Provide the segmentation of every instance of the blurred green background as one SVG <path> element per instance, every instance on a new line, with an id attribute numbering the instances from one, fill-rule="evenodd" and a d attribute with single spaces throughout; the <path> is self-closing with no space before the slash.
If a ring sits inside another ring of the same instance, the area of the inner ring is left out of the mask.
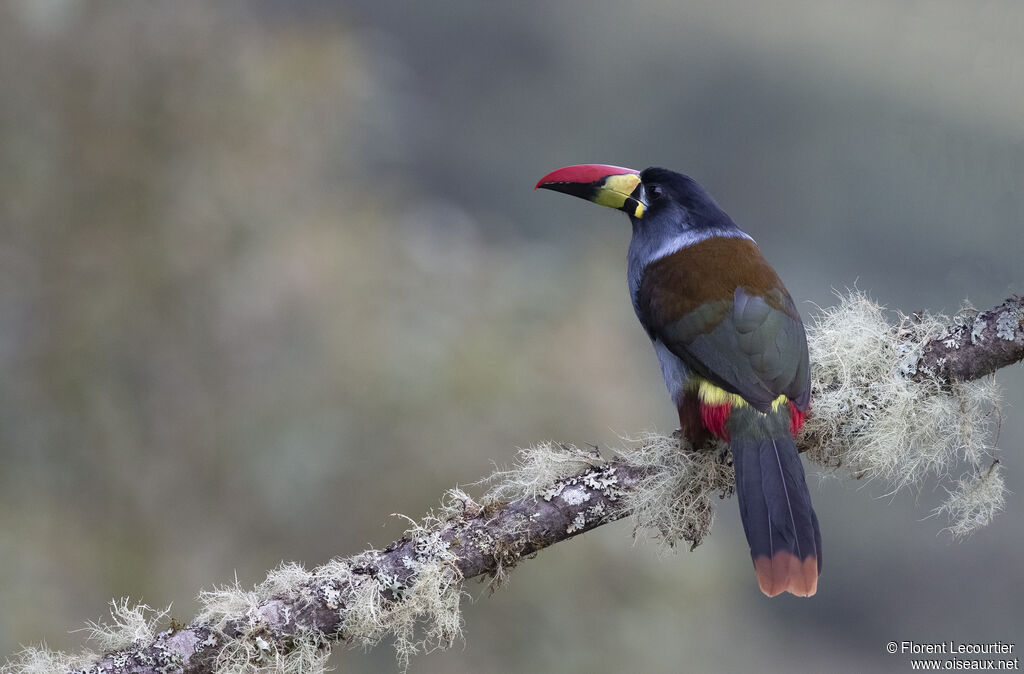
<path id="1" fill-rule="evenodd" d="M 191 617 L 197 590 L 235 579 L 250 586 L 283 559 L 315 564 L 396 539 L 406 525 L 390 513 L 422 514 L 449 487 L 474 481 L 513 459 L 515 448 L 545 439 L 613 446 L 620 434 L 675 425 L 654 356 L 627 300 L 624 267 L 629 228 L 624 216 L 530 188 L 547 170 L 578 162 L 668 166 L 697 177 L 756 239 L 808 316 L 852 283 L 892 307 L 954 312 L 965 297 L 983 309 L 1024 288 L 1024 6 L 1018 3 L 773 2 L 438 2 L 140 3 L 23 0 L 0 7 L 0 654 L 29 642 L 76 650 L 83 635 L 69 632 L 103 615 L 109 598 L 127 596 Z M 812 492 L 825 536 L 825 570 L 814 600 L 765 599 L 758 592 L 733 501 L 722 502 L 713 536 L 694 553 L 660 555 L 655 544 L 633 545 L 627 522 L 605 527 L 526 562 L 494 597 L 470 582 L 465 644 L 413 660 L 414 672 L 905 671 L 908 659 L 883 652 L 887 640 L 1016 641 L 1024 631 L 1023 370 L 1001 371 L 1007 402 L 1000 433 L 1011 493 L 1004 515 L 965 543 L 954 543 L 927 514 L 944 494 L 932 485 L 901 495 L 811 469 Z M 333 658 L 346 672 L 392 671 L 394 655 L 387 647 Z"/>

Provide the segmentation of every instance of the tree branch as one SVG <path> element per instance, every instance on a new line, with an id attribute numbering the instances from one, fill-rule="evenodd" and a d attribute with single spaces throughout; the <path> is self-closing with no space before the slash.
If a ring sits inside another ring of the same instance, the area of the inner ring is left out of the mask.
<path id="1" fill-rule="evenodd" d="M 420 649 L 449 645 L 461 632 L 460 601 L 464 579 L 488 575 L 498 582 L 512 565 L 544 548 L 630 514 L 636 517 L 638 525 L 658 527 L 669 544 L 681 538 L 696 546 L 711 527 L 712 497 L 732 490 L 732 470 L 717 451 L 695 450 L 679 439 L 650 436 L 612 461 L 576 448 L 544 446 L 527 450 L 516 468 L 491 476 L 491 490 L 478 502 L 460 490 L 448 492 L 441 508 L 387 547 L 332 561 L 309 572 L 296 564 L 282 566 L 251 591 L 233 585 L 201 594 L 205 609 L 191 624 L 157 632 L 159 615 L 147 615 L 148 608 L 113 605 L 114 626 L 92 626 L 105 655 L 85 652 L 76 657 L 29 648 L 3 669 L 2 674 L 70 670 L 92 674 L 201 674 L 224 670 L 318 671 L 337 643 L 372 645 L 393 636 L 401 664 Z M 869 454 L 853 456 L 829 448 L 848 442 L 873 444 L 862 432 L 865 418 L 879 426 L 876 384 L 892 369 L 903 386 L 922 391 L 911 401 L 935 417 L 935 408 L 963 414 L 965 401 L 987 400 L 991 388 L 964 389 L 964 384 L 1024 358 L 1024 304 L 1015 296 L 989 311 L 956 318 L 942 330 L 935 318 L 916 316 L 893 327 L 882 318 L 881 309 L 855 294 L 809 329 L 817 401 L 799 444 L 818 462 L 829 465 L 852 461 L 855 474 L 882 474 L 896 470 Z M 978 484 L 994 490 L 993 463 L 985 472 L 982 457 L 967 455 L 979 478 L 963 486 L 964 498 L 948 508 L 974 508 L 990 515 L 1002 505 L 994 491 L 978 501 Z M 910 473 L 916 464 L 907 459 L 900 469 Z M 860 349 L 866 364 L 852 361 Z M 920 443 L 902 442 L 920 453 Z M 875 353 L 889 354 L 880 366 Z M 956 404 L 938 405 L 946 396 Z"/>
<path id="2" fill-rule="evenodd" d="M 991 310 L 980 312 L 967 312 L 958 317 L 943 335 L 925 345 L 918 369 L 918 373 L 933 372 L 942 381 L 970 381 L 992 373 L 999 369 L 1024 359 L 1024 302 L 1020 296 L 1012 296 Z"/>

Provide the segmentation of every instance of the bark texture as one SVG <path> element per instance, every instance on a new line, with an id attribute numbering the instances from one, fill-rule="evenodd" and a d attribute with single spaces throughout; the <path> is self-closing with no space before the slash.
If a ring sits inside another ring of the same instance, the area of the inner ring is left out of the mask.
<path id="1" fill-rule="evenodd" d="M 930 342 L 925 348 L 918 369 L 919 373 L 933 372 L 942 380 L 969 381 L 990 374 L 1001 368 L 1024 359 L 1024 299 L 1015 295 L 992 309 L 961 317 L 950 326 L 946 334 Z"/>

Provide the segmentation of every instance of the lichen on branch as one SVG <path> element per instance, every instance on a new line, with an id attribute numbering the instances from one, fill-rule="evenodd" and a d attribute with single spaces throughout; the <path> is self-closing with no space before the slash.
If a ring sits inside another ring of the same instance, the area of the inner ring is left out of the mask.
<path id="1" fill-rule="evenodd" d="M 935 511 L 950 517 L 949 530 L 959 538 L 988 523 L 1003 504 L 1005 488 L 995 455 L 994 439 L 999 421 L 1000 386 L 990 376 L 968 381 L 949 377 L 948 356 L 931 345 L 948 341 L 959 325 L 977 323 L 973 318 L 898 314 L 896 327 L 888 321 L 885 310 L 858 291 L 840 295 L 838 306 L 821 311 L 808 331 L 812 371 L 812 413 L 808 417 L 800 444 L 811 460 L 825 467 L 843 467 L 851 476 L 881 481 L 892 491 L 903 490 L 935 477 L 946 488 L 947 498 Z"/>
<path id="2" fill-rule="evenodd" d="M 447 647 L 461 637 L 463 582 L 481 575 L 498 584 L 518 562 L 546 547 L 625 516 L 634 518 L 634 531 L 651 530 L 669 546 L 683 540 L 695 548 L 711 529 L 714 501 L 732 492 L 734 478 L 727 454 L 719 444 L 695 449 L 683 439 L 650 433 L 628 442 L 610 458 L 588 449 L 545 443 L 521 451 L 515 465 L 484 479 L 485 491 L 478 499 L 458 488 L 448 492 L 440 505 L 389 546 L 338 559 L 311 570 L 285 563 L 250 591 L 235 584 L 200 593 L 201 612 L 192 622 L 156 632 L 164 613 L 123 601 L 112 604 L 112 624 L 90 624 L 87 640 L 96 646 L 73 655 L 26 647 L 0 670 L 0 674 L 156 674 L 272 671 L 287 674 L 322 671 L 334 645 L 373 646 L 392 638 L 400 665 L 418 652 Z M 1024 357 L 1024 315 L 1019 298 L 1011 298 L 990 312 L 962 314 L 955 318 L 900 315 L 894 326 L 882 308 L 857 292 L 841 295 L 837 307 L 822 311 L 808 329 L 812 366 L 813 406 L 797 445 L 826 470 L 884 482 L 891 491 L 916 486 L 937 477 L 950 495 L 937 511 L 950 517 L 949 531 L 958 538 L 989 522 L 1003 506 L 1005 490 L 992 440 L 999 416 L 999 389 L 993 381 L 979 378 Z"/>

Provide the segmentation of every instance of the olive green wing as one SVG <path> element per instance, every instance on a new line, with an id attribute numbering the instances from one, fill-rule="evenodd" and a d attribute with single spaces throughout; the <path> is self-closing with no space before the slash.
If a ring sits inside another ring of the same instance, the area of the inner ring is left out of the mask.
<path id="1" fill-rule="evenodd" d="M 736 287 L 732 299 L 708 301 L 681 315 L 674 316 L 663 308 L 679 304 L 658 295 L 675 291 L 671 288 L 649 289 L 640 296 L 648 330 L 693 371 L 723 389 L 741 396 L 754 407 L 764 412 L 770 411 L 771 403 L 780 395 L 785 395 L 795 403 L 798 409 L 807 410 L 810 394 L 810 372 L 804 327 L 791 298 L 784 288 L 773 288 L 763 295 L 750 293 L 743 287 Z"/>

